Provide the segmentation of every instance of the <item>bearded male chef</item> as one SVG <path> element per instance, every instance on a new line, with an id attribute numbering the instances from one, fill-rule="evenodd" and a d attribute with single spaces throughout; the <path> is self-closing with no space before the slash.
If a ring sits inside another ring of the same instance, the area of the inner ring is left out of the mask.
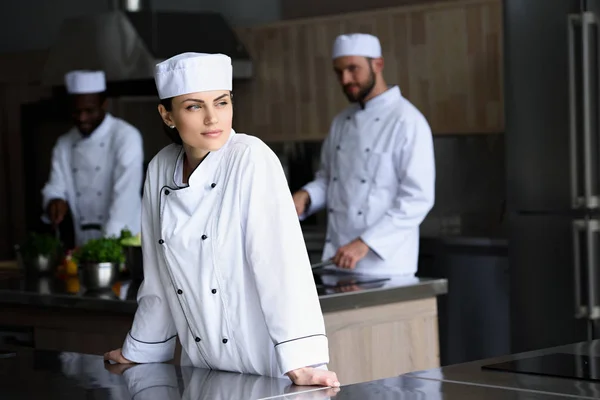
<path id="1" fill-rule="evenodd" d="M 65 85 L 70 97 L 74 127 L 58 139 L 53 150 L 50 178 L 42 190 L 45 222 L 58 226 L 63 220 L 69 208 L 73 219 L 76 246 L 81 246 L 91 239 L 107 236 L 118 236 L 123 228 L 139 234 L 141 227 L 141 189 L 143 182 L 143 145 L 141 133 L 133 126 L 107 112 L 106 81 L 103 71 L 73 71 L 65 74 Z"/>
<path id="2" fill-rule="evenodd" d="M 315 179 L 294 194 L 294 203 L 301 220 L 327 206 L 328 220 L 323 259 L 333 261 L 336 269 L 371 275 L 415 276 L 419 247 L 419 226 L 434 204 L 435 168 L 432 135 L 428 122 L 415 106 L 403 97 L 398 86 L 387 86 L 383 76 L 384 62 L 378 37 L 367 34 L 356 33 L 338 36 L 333 47 L 333 66 L 347 98 L 353 104 L 335 117 L 322 148 L 321 165 Z"/>

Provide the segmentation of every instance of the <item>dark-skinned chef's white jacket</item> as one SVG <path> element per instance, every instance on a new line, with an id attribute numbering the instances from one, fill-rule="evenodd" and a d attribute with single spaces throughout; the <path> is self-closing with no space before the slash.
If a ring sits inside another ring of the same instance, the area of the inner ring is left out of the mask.
<path id="1" fill-rule="evenodd" d="M 189 178 L 189 187 L 181 184 L 182 147 L 174 144 L 162 149 L 150 163 L 145 181 L 142 211 L 142 245 L 145 278 L 138 295 L 138 307 L 132 328 L 124 343 L 122 352 L 125 358 L 139 363 L 162 362 L 172 359 L 177 335 L 183 347 L 182 364 L 206 368 L 271 376 L 281 376 L 290 370 L 310 366 L 325 368 L 328 361 L 328 345 L 321 309 L 303 236 L 280 161 L 267 145 L 255 137 L 236 133 L 232 130 L 228 141 L 220 150 L 209 153 Z"/>
<path id="2" fill-rule="evenodd" d="M 75 127 L 59 138 L 53 150 L 50 176 L 42 191 L 44 211 L 52 199 L 62 199 L 68 202 L 73 219 L 76 245 L 81 246 L 90 240 L 105 236 L 119 236 L 122 229 L 129 229 L 134 235 L 140 232 L 141 187 L 143 180 L 143 141 L 139 130 L 128 123 L 107 113 L 103 121 L 89 137 L 83 137 Z M 97 226 L 102 229 L 86 229 L 86 226 Z M 47 215 L 41 218 L 48 223 Z"/>

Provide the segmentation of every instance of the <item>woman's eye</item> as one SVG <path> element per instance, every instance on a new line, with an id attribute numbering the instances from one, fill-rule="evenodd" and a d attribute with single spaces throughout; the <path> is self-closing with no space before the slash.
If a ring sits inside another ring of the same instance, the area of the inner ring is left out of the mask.
<path id="1" fill-rule="evenodd" d="M 226 105 L 229 103 L 226 101 L 225 101 L 218 103 L 218 106 L 222 106 L 221 107 Z"/>
<path id="2" fill-rule="evenodd" d="M 201 107 L 198 105 L 191 105 L 185 108 L 188 110 L 193 111 L 198 109 Z"/>

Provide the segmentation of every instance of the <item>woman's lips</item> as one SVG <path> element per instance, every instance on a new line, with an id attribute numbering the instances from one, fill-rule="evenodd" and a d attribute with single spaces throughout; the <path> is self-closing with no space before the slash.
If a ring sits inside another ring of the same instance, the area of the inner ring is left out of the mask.
<path id="1" fill-rule="evenodd" d="M 202 132 L 202 135 L 206 137 L 215 138 L 221 135 L 223 131 L 221 130 L 212 130 L 208 131 Z"/>

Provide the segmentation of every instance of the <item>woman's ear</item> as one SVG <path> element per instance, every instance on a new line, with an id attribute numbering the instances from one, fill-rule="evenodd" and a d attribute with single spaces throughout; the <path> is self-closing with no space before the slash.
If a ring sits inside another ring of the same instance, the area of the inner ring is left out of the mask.
<path id="1" fill-rule="evenodd" d="M 165 107 L 161 104 L 159 104 L 158 107 L 158 111 L 165 124 L 170 127 L 174 127 L 176 125 L 175 124 L 172 118 L 171 112 L 167 111 Z"/>

